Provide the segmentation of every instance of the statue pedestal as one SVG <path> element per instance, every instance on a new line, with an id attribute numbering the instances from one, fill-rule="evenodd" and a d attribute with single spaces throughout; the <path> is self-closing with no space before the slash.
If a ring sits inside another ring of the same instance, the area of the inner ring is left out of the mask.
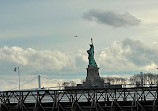
<path id="1" fill-rule="evenodd" d="M 86 88 L 90 88 L 94 87 L 97 88 L 95 87 L 100 88 L 104 87 L 104 81 L 100 78 L 99 73 L 99 68 L 96 66 L 91 66 L 89 65 L 87 69 L 87 74 L 86 81 L 83 83 L 83 87 Z"/>

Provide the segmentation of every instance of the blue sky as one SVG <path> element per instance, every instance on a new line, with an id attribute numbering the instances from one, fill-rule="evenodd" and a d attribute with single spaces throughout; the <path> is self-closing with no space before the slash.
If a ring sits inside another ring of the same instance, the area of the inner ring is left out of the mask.
<path id="1" fill-rule="evenodd" d="M 154 0 L 116 0 L 99 0 L 95 1 L 89 0 L 82 0 L 78 1 L 70 0 L 62 0 L 58 1 L 52 0 L 20 0 L 8 1 L 0 0 L 0 68 L 0 75 L 3 80 L 0 80 L 2 84 L 6 86 L 0 90 L 7 90 L 13 88 L 17 83 L 18 76 L 13 71 L 14 67 L 20 66 L 22 82 L 25 82 L 39 74 L 62 81 L 74 80 L 78 82 L 86 76 L 86 68 L 88 64 L 88 56 L 86 52 L 89 48 L 90 38 L 93 38 L 95 47 L 95 58 L 97 63 L 100 68 L 100 75 L 103 76 L 115 75 L 122 76 L 129 76 L 141 72 L 139 71 L 157 73 L 158 55 L 158 9 L 157 5 L 158 1 Z M 7 81 L 9 77 L 15 84 L 11 85 L 12 81 Z M 48 86 L 48 83 L 43 84 Z M 26 88 L 31 86 L 27 85 Z M 77 38 L 73 37 L 77 35 Z"/>

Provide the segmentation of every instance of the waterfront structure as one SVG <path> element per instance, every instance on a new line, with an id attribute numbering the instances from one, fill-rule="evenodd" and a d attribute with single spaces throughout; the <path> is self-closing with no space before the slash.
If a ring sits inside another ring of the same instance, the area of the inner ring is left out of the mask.
<path id="1" fill-rule="evenodd" d="M 89 64 L 87 70 L 87 76 L 85 82 L 83 82 L 83 87 L 86 88 L 92 88 L 97 87 L 95 88 L 100 88 L 104 87 L 104 82 L 99 75 L 99 69 L 96 62 L 94 58 L 94 47 L 93 42 L 91 37 L 91 41 L 90 48 L 87 52 L 88 54 Z"/>
<path id="2" fill-rule="evenodd" d="M 58 90 L 36 90 L 28 91 L 30 90 L 22 91 L 1 91 L 0 94 L 0 111 L 158 111 L 158 87 L 142 87 L 136 88 L 138 87 L 134 88 L 106 88 L 80 89 Z"/>

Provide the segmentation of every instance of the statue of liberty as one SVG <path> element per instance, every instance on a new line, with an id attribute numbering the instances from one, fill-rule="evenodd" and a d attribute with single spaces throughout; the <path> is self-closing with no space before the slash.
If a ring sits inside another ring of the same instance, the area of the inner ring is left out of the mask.
<path id="1" fill-rule="evenodd" d="M 89 66 L 97 66 L 97 65 L 94 59 L 94 50 L 93 41 L 91 37 L 91 41 L 90 48 L 91 49 L 87 50 L 89 62 Z"/>
<path id="2" fill-rule="evenodd" d="M 103 88 L 104 86 L 104 81 L 100 78 L 99 73 L 99 68 L 98 68 L 94 58 L 94 50 L 93 41 L 91 37 L 91 41 L 90 48 L 91 49 L 87 50 L 89 62 L 88 68 L 86 68 L 87 70 L 87 76 L 85 82 L 83 83 L 83 87 L 86 88 L 94 88 L 92 87 L 97 88 Z"/>

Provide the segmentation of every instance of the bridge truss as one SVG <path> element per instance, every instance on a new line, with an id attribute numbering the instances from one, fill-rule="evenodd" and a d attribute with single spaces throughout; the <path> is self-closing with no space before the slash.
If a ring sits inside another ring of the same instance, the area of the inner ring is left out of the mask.
<path id="1" fill-rule="evenodd" d="M 0 107 L 1 111 L 158 111 L 158 87 L 140 87 L 138 88 L 115 88 L 93 89 L 80 89 L 58 90 L 37 90 L 17 91 L 4 91 L 0 92 Z"/>

